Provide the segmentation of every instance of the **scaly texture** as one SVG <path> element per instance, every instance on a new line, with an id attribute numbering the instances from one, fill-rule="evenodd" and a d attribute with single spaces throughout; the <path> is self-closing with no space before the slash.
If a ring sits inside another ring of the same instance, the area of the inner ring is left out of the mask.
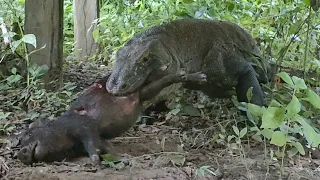
<path id="1" fill-rule="evenodd" d="M 266 63 L 261 60 L 259 50 L 253 38 L 244 30 L 238 26 L 229 22 L 214 20 L 185 19 L 183 20 L 177 20 L 163 25 L 155 26 L 137 35 L 130 40 L 117 52 L 113 71 L 107 84 L 108 91 L 114 94 L 118 95 L 131 93 L 145 84 L 149 83 L 166 75 L 174 73 L 182 69 L 187 73 L 202 72 L 207 75 L 208 82 L 201 85 L 190 82 L 185 83 L 184 87 L 197 90 L 201 90 L 211 97 L 226 97 L 228 91 L 235 87 L 239 101 L 247 101 L 246 93 L 249 88 L 253 86 L 253 92 L 252 103 L 263 105 L 263 93 L 259 84 L 258 80 L 263 83 L 267 82 Z M 163 90 L 159 95 L 164 97 L 168 97 L 168 93 L 175 91 L 178 87 L 176 84 Z"/>

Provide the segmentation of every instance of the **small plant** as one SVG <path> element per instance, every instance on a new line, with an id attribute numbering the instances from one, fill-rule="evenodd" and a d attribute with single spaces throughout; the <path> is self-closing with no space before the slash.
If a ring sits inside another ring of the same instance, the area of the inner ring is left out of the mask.
<path id="1" fill-rule="evenodd" d="M 256 126 L 250 130 L 257 132 L 251 137 L 262 142 L 261 135 L 272 144 L 280 148 L 274 152 L 272 149 L 271 155 L 275 154 L 276 156 L 281 158 L 281 172 L 283 172 L 283 162 L 285 155 L 292 156 L 298 153 L 304 156 L 305 152 L 299 136 L 305 139 L 307 143 L 306 147 L 318 147 L 320 143 L 320 137 L 319 130 L 313 125 L 311 117 L 312 112 L 319 112 L 320 106 L 320 97 L 313 91 L 307 87 L 303 79 L 295 76 L 291 77 L 285 72 L 276 74 L 287 83 L 283 86 L 288 90 L 287 95 L 291 96 L 291 101 L 285 102 L 286 96 L 284 96 L 279 101 L 273 100 L 270 103 L 268 107 L 261 107 L 248 103 L 247 105 L 248 119 Z M 258 122 L 261 118 L 261 123 Z"/>
<path id="2" fill-rule="evenodd" d="M 208 173 L 212 175 L 217 176 L 217 174 L 210 169 L 212 167 L 210 166 L 202 166 L 196 170 L 196 176 L 200 176 L 201 177 L 205 176 L 206 173 Z"/>
<path id="3" fill-rule="evenodd" d="M 240 130 L 239 131 L 238 127 L 237 127 L 233 125 L 232 127 L 234 132 L 237 135 L 229 135 L 227 139 L 228 143 L 232 143 L 228 145 L 231 150 L 234 149 L 235 149 L 239 150 L 240 156 L 242 161 L 246 168 L 248 175 L 249 178 L 250 176 L 250 170 L 246 162 L 246 152 L 242 144 L 242 140 L 241 140 L 247 133 L 247 127 L 244 128 Z M 234 139 L 236 141 L 233 143 L 230 142 Z"/>

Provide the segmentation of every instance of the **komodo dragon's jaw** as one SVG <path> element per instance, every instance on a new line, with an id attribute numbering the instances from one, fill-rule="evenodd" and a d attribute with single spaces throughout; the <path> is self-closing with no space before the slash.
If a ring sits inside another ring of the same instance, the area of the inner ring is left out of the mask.
<path id="1" fill-rule="evenodd" d="M 108 92 L 116 96 L 122 96 L 130 94 L 137 91 L 143 84 L 146 79 L 147 79 L 148 75 L 146 75 L 144 76 L 134 80 L 132 78 L 128 79 L 125 81 L 120 77 L 115 77 L 111 76 L 109 80 L 106 83 L 106 88 Z M 125 83 L 128 82 L 130 83 Z M 132 82 L 134 83 L 131 83 Z"/>

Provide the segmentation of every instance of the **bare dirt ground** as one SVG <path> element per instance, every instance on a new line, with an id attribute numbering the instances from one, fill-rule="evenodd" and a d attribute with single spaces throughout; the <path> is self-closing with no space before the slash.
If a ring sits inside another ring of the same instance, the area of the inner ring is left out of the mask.
<path id="1" fill-rule="evenodd" d="M 108 141 L 110 148 L 110 153 L 126 159 L 125 163 L 119 163 L 114 167 L 108 167 L 103 165 L 100 167 L 92 167 L 88 157 L 81 157 L 74 159 L 68 159 L 63 162 L 43 163 L 38 163 L 31 166 L 27 166 L 23 164 L 17 159 L 16 155 L 18 151 L 13 142 L 9 145 L 0 146 L 0 179 L 38 180 L 42 179 L 55 180 L 97 180 L 101 179 L 116 180 L 184 180 L 193 179 L 198 180 L 207 179 L 242 180 L 249 179 L 258 180 L 269 179 L 312 180 L 320 179 L 320 160 L 312 159 L 307 156 L 304 157 L 296 156 L 292 158 L 286 157 L 284 161 L 284 173 L 280 178 L 280 171 L 281 159 L 271 159 L 269 154 L 265 155 L 265 147 L 263 143 L 256 143 L 252 140 L 248 141 L 243 141 L 243 152 L 245 152 L 245 158 L 239 149 L 232 149 L 223 137 L 221 137 L 221 127 L 222 122 L 243 118 L 238 115 L 236 108 L 230 108 L 230 100 L 222 101 L 220 100 L 214 103 L 215 119 L 203 119 L 199 117 L 177 116 L 173 116 L 169 120 L 165 120 L 164 116 L 159 115 L 155 116 L 155 122 L 151 125 L 138 124 L 128 132 L 121 137 Z M 199 168 L 209 166 L 208 168 L 212 173 L 205 171 L 204 176 L 199 175 Z M 271 147 L 266 148 L 267 152 Z"/>

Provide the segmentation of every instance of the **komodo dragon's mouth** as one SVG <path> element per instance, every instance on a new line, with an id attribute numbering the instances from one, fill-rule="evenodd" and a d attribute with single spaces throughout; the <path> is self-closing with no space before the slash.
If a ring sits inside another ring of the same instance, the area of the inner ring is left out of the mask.
<path id="1" fill-rule="evenodd" d="M 146 78 L 143 77 L 142 79 L 140 76 L 140 78 L 133 80 L 129 79 L 128 81 L 134 83 L 129 83 L 117 85 L 112 84 L 112 82 L 108 83 L 107 81 L 106 85 L 106 88 L 108 92 L 115 96 L 126 96 L 132 94 L 133 94 L 139 91 L 143 85 Z"/>

